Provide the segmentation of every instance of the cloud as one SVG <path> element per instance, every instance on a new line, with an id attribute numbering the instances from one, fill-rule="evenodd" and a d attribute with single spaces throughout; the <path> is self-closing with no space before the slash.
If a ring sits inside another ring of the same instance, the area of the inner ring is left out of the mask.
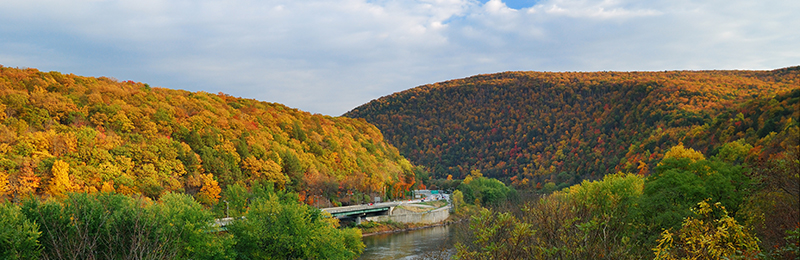
<path id="1" fill-rule="evenodd" d="M 639 17 L 653 16 L 662 14 L 662 12 L 648 8 L 644 8 L 631 4 L 627 4 L 621 1 L 610 0 L 598 1 L 594 1 L 584 0 L 580 1 L 570 0 L 555 0 L 551 1 L 543 2 L 532 7 L 526 10 L 530 14 L 535 14 L 540 12 L 546 14 L 556 16 L 564 16 L 576 18 L 607 19 L 621 19 Z"/>
<path id="2" fill-rule="evenodd" d="M 139 81 L 170 88 L 216 92 L 280 103 L 311 112 L 338 115 L 372 99 L 423 84 L 478 74 L 514 70 L 560 71 L 565 70 L 765 69 L 796 65 L 800 52 L 793 44 L 800 40 L 792 28 L 800 28 L 800 20 L 791 11 L 800 9 L 797 1 L 773 1 L 769 3 L 746 1 L 721 1 L 545 0 L 532 3 L 466 0 L 269 0 L 265 1 L 247 0 L 217 1 L 207 0 L 96 0 L 92 1 L 13 0 L 0 3 L 0 65 L 21 66 L 93 76 L 106 76 Z"/>

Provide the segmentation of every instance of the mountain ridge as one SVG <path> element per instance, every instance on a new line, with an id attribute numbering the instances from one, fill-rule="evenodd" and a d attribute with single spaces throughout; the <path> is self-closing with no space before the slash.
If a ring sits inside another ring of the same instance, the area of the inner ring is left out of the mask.
<path id="1" fill-rule="evenodd" d="M 221 190 L 232 185 L 248 186 L 253 182 L 272 182 L 277 189 L 289 188 L 297 192 L 305 203 L 322 206 L 364 201 L 375 196 L 399 197 L 415 183 L 414 167 L 384 140 L 379 130 L 363 120 L 313 114 L 279 104 L 229 96 L 223 93 L 216 94 L 152 87 L 144 83 L 39 71 L 31 68 L 19 69 L 0 66 L 0 136 L 0 197 L 16 199 L 28 193 L 44 196 L 55 196 L 64 191 L 112 191 L 132 195 L 143 195 L 154 199 L 167 192 L 184 192 L 203 199 L 206 205 L 216 204 Z"/>
<path id="2" fill-rule="evenodd" d="M 783 99 L 782 111 L 790 111 L 772 120 L 765 120 L 739 106 L 760 98 L 769 100 L 800 88 L 800 66 L 766 71 L 734 71 L 728 70 L 641 72 L 508 72 L 480 75 L 425 85 L 384 96 L 347 112 L 343 116 L 365 119 L 378 127 L 387 139 L 415 164 L 428 167 L 438 179 L 450 175 L 463 178 L 473 169 L 482 170 L 485 175 L 519 183 L 528 178 L 529 184 L 520 186 L 536 187 L 544 182 L 555 182 L 565 186 L 619 171 L 639 172 L 653 166 L 664 150 L 682 141 L 703 152 L 712 151 L 722 143 L 744 138 L 750 143 L 757 143 L 770 129 L 764 130 L 768 122 L 772 122 L 771 130 L 779 131 L 787 127 L 796 127 L 797 117 L 796 98 Z M 736 118 L 738 111 L 747 114 L 727 136 L 709 135 Z"/>

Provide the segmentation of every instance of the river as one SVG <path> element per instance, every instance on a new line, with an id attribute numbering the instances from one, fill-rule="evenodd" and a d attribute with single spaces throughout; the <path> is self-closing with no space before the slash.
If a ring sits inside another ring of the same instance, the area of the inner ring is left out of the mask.
<path id="1" fill-rule="evenodd" d="M 394 233 L 375 235 L 363 237 L 362 239 L 366 246 L 365 250 L 359 259 L 378 259 L 382 260 L 399 259 L 421 259 L 428 254 L 440 254 L 444 250 L 451 252 L 453 251 L 453 228 L 446 226 L 433 227 L 405 232 Z"/>

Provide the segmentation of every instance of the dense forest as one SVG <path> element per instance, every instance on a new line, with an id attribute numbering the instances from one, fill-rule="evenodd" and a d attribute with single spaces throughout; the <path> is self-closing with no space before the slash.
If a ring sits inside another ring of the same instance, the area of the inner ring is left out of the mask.
<path id="1" fill-rule="evenodd" d="M 114 191 L 126 195 L 142 195 L 154 200 L 169 192 L 187 193 L 208 207 L 218 204 L 222 191 L 235 184 L 246 188 L 255 182 L 269 182 L 278 190 L 297 191 L 300 201 L 316 206 L 326 206 L 354 202 L 362 202 L 373 196 L 400 197 L 416 183 L 413 166 L 401 156 L 396 148 L 386 142 L 379 130 L 362 119 L 338 118 L 308 113 L 276 104 L 218 94 L 165 89 L 131 81 L 121 81 L 104 77 L 99 78 L 0 66 L 0 200 L 20 201 L 27 193 L 44 197 L 59 196 L 68 192 Z"/>
<path id="2" fill-rule="evenodd" d="M 478 76 L 418 87 L 375 100 L 344 115 L 373 122 L 412 163 L 425 166 L 437 180 L 431 184 L 458 185 L 453 195 L 457 215 L 469 215 L 469 228 L 456 244 L 456 259 L 795 259 L 800 253 L 800 107 L 800 66 L 770 71 L 705 71 L 568 73 L 512 72 Z M 515 201 L 516 194 L 494 178 L 500 179 L 518 189 L 538 191 L 541 197 L 519 201 L 509 206 L 497 201 Z"/>
<path id="3" fill-rule="evenodd" d="M 647 175 L 660 160 L 667 149 L 682 142 L 686 146 L 711 156 L 716 155 L 722 144 L 737 141 L 754 148 L 753 156 L 765 159 L 790 145 L 786 140 L 797 139 L 800 87 L 800 66 L 769 71 L 704 71 L 555 73 L 543 72 L 510 72 L 477 76 L 422 86 L 380 98 L 348 112 L 344 116 L 364 119 L 376 125 L 390 142 L 409 160 L 430 170 L 436 179 L 451 175 L 456 178 L 464 178 L 473 170 L 480 170 L 485 176 L 498 178 L 519 188 L 558 189 L 621 171 Z"/>
<path id="4" fill-rule="evenodd" d="M 451 187 L 454 215 L 468 220 L 466 229 L 455 242 L 455 251 L 442 251 L 442 258 L 475 259 L 789 259 L 800 256 L 800 67 L 763 71 L 703 71 L 560 73 L 514 72 L 478 76 L 418 87 L 376 100 L 339 117 L 315 115 L 272 103 L 215 94 L 158 88 L 141 83 L 0 66 L 0 211 L 0 259 L 354 259 L 364 250 L 360 231 L 344 227 L 317 207 L 364 202 L 372 197 L 397 198 L 428 184 Z M 237 219 L 223 233 L 212 219 L 228 215 Z"/>
<path id="5" fill-rule="evenodd" d="M 669 148 L 647 177 L 632 172 L 609 174 L 596 181 L 583 180 L 580 184 L 524 201 L 521 206 L 480 208 L 486 196 L 471 203 L 470 190 L 461 186 L 453 194 L 456 213 L 470 215 L 469 228 L 456 243 L 456 259 L 799 259 L 800 254 L 800 147 L 796 138 L 789 147 L 766 160 L 747 160 L 754 149 L 737 141 L 723 144 L 716 156 L 711 157 L 680 144 Z M 468 184 L 486 189 L 489 185 L 472 185 L 474 179 Z M 464 181 L 475 177 L 474 170 Z"/>

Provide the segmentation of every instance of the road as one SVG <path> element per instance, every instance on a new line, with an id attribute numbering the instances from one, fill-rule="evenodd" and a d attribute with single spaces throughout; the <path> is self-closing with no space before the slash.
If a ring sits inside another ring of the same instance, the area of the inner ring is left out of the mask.
<path id="1" fill-rule="evenodd" d="M 413 200 L 407 200 L 386 202 L 355 205 L 345 206 L 339 207 L 321 208 L 321 210 L 332 214 L 337 213 L 351 211 L 355 211 L 369 209 L 373 208 L 390 207 L 395 207 L 402 204 L 418 203 L 428 201 L 434 201 L 430 199 L 415 199 Z M 444 199 L 449 199 L 447 195 L 445 193 L 439 198 Z"/>
<path id="2" fill-rule="evenodd" d="M 325 211 L 332 214 L 336 213 L 352 211 L 356 211 L 376 208 L 389 207 L 395 207 L 399 205 L 404 204 L 418 203 L 428 201 L 434 201 L 431 199 L 416 199 L 412 200 L 394 201 L 389 202 L 375 203 L 355 205 L 338 207 L 323 208 L 319 210 Z M 224 227 L 236 219 L 232 218 L 222 218 L 220 219 L 215 219 L 215 226 L 224 229 Z M 449 198 L 447 194 L 442 194 L 441 199 L 445 199 L 449 201 Z"/>

